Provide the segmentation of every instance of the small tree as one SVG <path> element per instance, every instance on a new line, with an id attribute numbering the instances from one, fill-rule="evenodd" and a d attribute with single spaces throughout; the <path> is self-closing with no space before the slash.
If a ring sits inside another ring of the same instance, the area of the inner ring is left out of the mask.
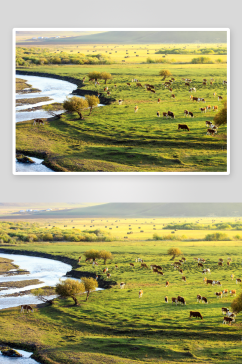
<path id="1" fill-rule="evenodd" d="M 176 258 L 175 257 L 183 254 L 179 248 L 170 248 L 167 253 L 168 255 L 172 255 L 172 259 Z"/>
<path id="2" fill-rule="evenodd" d="M 90 109 L 90 114 L 88 115 L 90 115 L 93 108 L 93 107 L 97 106 L 100 102 L 99 98 L 97 96 L 93 95 L 85 95 L 85 98 L 88 104 Z"/>
<path id="3" fill-rule="evenodd" d="M 242 311 L 242 292 L 232 301 L 231 305 L 232 311 L 238 313 Z"/>
<path id="4" fill-rule="evenodd" d="M 76 306 L 78 303 L 77 296 L 85 292 L 85 287 L 83 283 L 72 279 L 68 279 L 64 281 L 59 281 L 61 282 L 57 284 L 55 290 L 57 294 L 61 297 L 67 298 L 70 297 L 74 300 Z"/>
<path id="5" fill-rule="evenodd" d="M 101 75 L 101 79 L 105 80 L 105 85 L 107 82 L 107 80 L 112 78 L 112 75 L 111 74 L 106 72 L 102 72 Z"/>
<path id="6" fill-rule="evenodd" d="M 92 249 L 90 250 L 85 252 L 84 255 L 86 258 L 87 259 L 93 259 L 93 261 L 94 261 L 100 257 L 99 251 Z"/>
<path id="7" fill-rule="evenodd" d="M 82 112 L 84 109 L 88 109 L 88 104 L 87 100 L 82 98 L 76 97 L 75 96 L 71 98 L 68 98 L 64 101 L 63 106 L 64 109 L 69 112 L 77 112 L 80 117 L 81 121 L 82 120 L 84 119 L 82 113 Z"/>
<path id="8" fill-rule="evenodd" d="M 109 258 L 111 260 L 113 259 L 112 254 L 112 253 L 105 250 L 99 252 L 99 257 L 104 260 L 104 264 L 106 264 L 106 262 Z"/>
<path id="9" fill-rule="evenodd" d="M 94 291 L 97 287 L 98 289 L 98 284 L 96 279 L 92 278 L 83 277 L 82 280 L 83 283 L 85 288 L 86 294 L 87 292 L 86 301 L 87 301 L 89 297 L 91 291 Z"/>
<path id="10" fill-rule="evenodd" d="M 223 107 L 215 116 L 213 120 L 214 124 L 218 126 L 222 125 L 226 125 L 227 123 L 227 100 L 225 100 L 221 103 L 223 103 Z"/>
<path id="11" fill-rule="evenodd" d="M 42 106 L 43 109 L 51 115 L 49 116 L 57 117 L 59 119 L 61 118 L 61 114 L 57 114 L 56 111 L 56 109 L 54 105 L 50 104 Z"/>
<path id="12" fill-rule="evenodd" d="M 101 73 L 96 71 L 93 71 L 89 73 L 88 72 L 88 76 L 90 80 L 92 79 L 96 79 L 94 80 L 96 81 L 101 78 Z"/>
<path id="13" fill-rule="evenodd" d="M 159 75 L 163 77 L 163 81 L 164 80 L 168 77 L 172 76 L 171 72 L 168 70 L 161 70 L 159 73 Z"/>

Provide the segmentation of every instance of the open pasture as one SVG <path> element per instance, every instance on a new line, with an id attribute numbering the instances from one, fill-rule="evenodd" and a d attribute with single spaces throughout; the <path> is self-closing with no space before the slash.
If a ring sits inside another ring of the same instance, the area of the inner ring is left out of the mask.
<path id="1" fill-rule="evenodd" d="M 223 325 L 222 307 L 230 308 L 233 297 L 229 294 L 219 298 L 214 294 L 224 289 L 241 291 L 240 284 L 236 284 L 236 278 L 242 278 L 241 252 L 241 241 L 203 241 L 205 230 L 196 230 L 191 232 L 201 241 L 151 241 L 153 223 L 160 229 L 167 224 L 184 222 L 207 224 L 225 222 L 236 223 L 240 218 L 215 218 L 119 219 L 110 218 L 62 219 L 38 219 L 39 227 L 50 229 L 54 226 L 62 230 L 65 225 L 81 230 L 112 227 L 111 233 L 121 239 L 108 242 L 49 242 L 19 244 L 10 248 L 20 251 L 27 250 L 51 254 L 57 258 L 65 256 L 77 260 L 82 255 L 80 263 L 75 269 L 83 274 L 91 272 L 107 279 L 102 270 L 107 266 L 112 280 L 118 283 L 110 289 L 92 293 L 88 302 L 84 302 L 84 297 L 80 299 L 80 306 L 74 307 L 70 300 L 60 300 L 52 307 L 44 307 L 35 310 L 34 314 L 22 315 L 15 309 L 3 310 L 0 316 L 0 340 L 20 343 L 19 332 L 25 332 L 21 337 L 21 344 L 38 343 L 38 353 L 58 362 L 71 363 L 113 363 L 142 363 L 154 362 L 177 363 L 185 362 L 198 363 L 229 363 L 241 361 L 241 314 L 237 315 L 233 325 Z M 98 260 L 98 265 L 94 267 L 90 262 L 85 262 L 83 252 L 92 249 L 112 251 L 113 260 L 104 265 L 102 260 Z M 204 276 L 195 258 L 205 258 L 204 268 L 210 268 L 211 273 L 206 275 L 207 279 L 219 280 L 222 286 L 204 284 Z M 135 229 L 140 226 L 146 230 L 150 229 L 147 238 L 141 233 L 139 239 L 134 235 L 127 240 L 121 238 L 130 226 Z M 170 247 L 180 247 L 183 255 L 174 259 L 166 254 Z M 180 274 L 171 264 L 184 256 L 187 260 L 181 267 L 184 273 Z M 171 299 L 179 296 L 185 297 L 186 305 L 172 304 Z M 150 264 L 156 264 L 162 267 L 163 276 L 152 272 Z M 191 311 L 199 311 L 202 315 L 204 320 L 189 317 Z M 208 304 L 197 302 L 197 294 L 207 297 Z M 142 258 L 149 268 L 141 268 L 141 262 L 135 262 L 136 258 Z M 219 267 L 218 262 L 220 258 L 224 259 L 224 265 Z M 119 283 L 124 281 L 125 287 L 120 290 Z M 143 296 L 139 298 L 139 289 L 143 290 Z M 231 258 L 231 265 L 226 264 L 228 258 Z M 168 234 L 164 228 L 160 234 Z M 221 232 L 221 230 L 209 230 L 209 232 Z M 186 276 L 186 282 L 182 282 L 182 276 Z M 164 301 L 168 296 L 168 304 Z M 230 274 L 234 274 L 233 281 Z M 168 280 L 169 286 L 165 287 Z"/>
<path id="2" fill-rule="evenodd" d="M 95 108 L 91 114 L 84 111 L 84 120 L 80 120 L 77 114 L 63 114 L 60 120 L 53 119 L 46 123 L 44 127 L 33 127 L 32 122 L 17 123 L 16 138 L 16 147 L 18 151 L 27 151 L 37 156 L 44 152 L 48 154 L 48 165 L 58 171 L 74 171 L 86 172 L 90 171 L 109 172 L 223 172 L 227 171 L 227 126 L 221 126 L 215 136 L 206 135 L 207 129 L 205 121 L 212 121 L 217 111 L 213 110 L 212 106 L 217 106 L 220 111 L 222 107 L 222 101 L 217 99 L 219 95 L 226 99 L 227 93 L 227 88 L 222 81 L 227 79 L 226 72 L 226 65 L 174 65 L 146 64 L 118 65 L 77 66 L 38 66 L 25 70 L 41 73 L 55 74 L 80 80 L 86 77 L 83 87 L 87 92 L 91 90 L 116 100 L 104 107 Z M 100 85 L 95 87 L 94 82 L 88 82 L 87 74 L 92 71 L 107 72 L 112 73 L 112 80 L 105 85 L 103 81 L 99 81 Z M 164 80 L 158 75 L 161 69 L 169 69 L 175 79 L 172 85 L 172 92 L 164 87 Z M 205 102 L 197 102 L 190 99 L 189 87 L 195 87 L 197 91 L 192 94 L 199 98 L 204 98 Z M 155 87 L 155 93 L 148 92 L 144 86 L 147 82 Z M 161 117 L 163 112 L 174 112 L 175 119 Z M 190 131 L 178 130 L 178 124 L 187 124 Z M 184 116 L 184 109 L 194 113 L 194 118 Z M 182 78 L 192 78 L 190 86 L 186 86 Z M 143 87 L 137 87 L 134 78 L 138 79 Z M 210 105 L 205 114 L 199 109 Z M 104 86 L 108 86 L 109 96 L 104 91 Z M 208 80 L 207 85 L 203 85 L 204 77 Z M 117 104 L 119 99 L 123 100 L 122 105 Z M 134 107 L 138 105 L 138 112 L 134 112 Z M 210 85 L 211 77 L 216 80 Z M 171 93 L 175 95 L 175 99 L 171 97 Z M 157 117 L 158 110 L 161 116 Z M 162 99 L 159 104 L 158 98 Z"/>
<path id="3" fill-rule="evenodd" d="M 81 55 L 90 56 L 98 54 L 101 54 L 109 58 L 112 63 L 120 63 L 131 64 L 133 63 L 138 64 L 147 62 L 147 58 L 150 58 L 155 61 L 162 60 L 161 62 L 174 63 L 189 63 L 194 58 L 201 56 L 209 57 L 212 62 L 217 63 L 218 59 L 223 63 L 227 62 L 227 54 L 214 54 L 214 52 L 202 53 L 199 52 L 201 48 L 214 49 L 219 49 L 219 47 L 223 48 L 227 46 L 226 44 L 187 44 L 107 44 L 59 44 L 55 45 L 48 42 L 45 44 L 39 44 L 37 41 L 30 44 L 18 45 L 32 51 L 36 48 L 45 56 L 47 52 L 52 54 L 52 56 L 62 56 L 62 52 L 67 56 L 77 56 Z M 179 54 L 169 53 L 169 50 L 175 49 L 173 48 L 185 50 L 189 53 L 195 52 L 192 54 Z M 165 50 L 167 54 L 156 54 L 161 49 Z"/>

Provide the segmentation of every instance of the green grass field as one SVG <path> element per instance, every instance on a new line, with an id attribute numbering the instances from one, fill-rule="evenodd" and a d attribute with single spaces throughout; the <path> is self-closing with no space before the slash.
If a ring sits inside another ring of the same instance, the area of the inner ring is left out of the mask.
<path id="1" fill-rule="evenodd" d="M 121 106 L 116 101 L 107 106 L 94 109 L 89 117 L 89 112 L 84 112 L 85 120 L 79 120 L 77 114 L 64 114 L 60 120 L 51 120 L 43 127 L 33 126 L 31 121 L 18 123 L 16 127 L 16 150 L 38 156 L 45 151 L 49 155 L 46 159 L 49 166 L 58 171 L 69 171 L 82 172 L 93 171 L 116 172 L 223 172 L 227 171 L 227 126 L 221 126 L 215 137 L 207 136 L 206 120 L 212 121 L 216 112 L 211 109 L 205 114 L 200 111 L 200 107 L 217 105 L 220 111 L 223 103 L 213 96 L 214 91 L 225 99 L 227 93 L 226 86 L 221 83 L 226 77 L 226 65 L 180 65 L 138 64 L 120 65 L 92 66 L 44 66 L 32 67 L 26 70 L 36 72 L 44 72 L 80 80 L 92 70 L 111 72 L 113 79 L 107 82 L 112 98 L 125 100 Z M 176 79 L 172 86 L 176 99 L 171 99 L 171 92 L 164 88 L 159 71 L 168 68 Z M 188 88 L 180 78 L 190 78 L 194 81 L 190 84 L 197 89 L 196 96 L 205 98 L 205 103 L 191 102 Z M 156 94 L 148 92 L 144 88 L 138 88 L 131 78 L 137 78 L 142 84 L 149 83 L 155 86 Z M 93 90 L 98 91 L 104 95 L 104 80 L 97 89 L 94 84 L 87 81 L 83 87 L 86 91 Z M 164 119 L 156 116 L 157 111 L 164 112 L 169 110 L 175 113 L 175 119 Z M 178 130 L 178 123 L 185 123 L 190 127 L 190 133 Z M 202 78 L 215 78 L 213 85 L 202 86 Z M 184 109 L 194 112 L 194 118 L 184 118 Z M 139 108 L 138 112 L 134 114 L 134 108 L 137 104 Z M 131 88 L 127 86 L 126 82 L 131 82 Z M 158 98 L 162 99 L 161 104 L 157 103 Z"/>
<path id="2" fill-rule="evenodd" d="M 60 242 L 19 243 L 9 249 L 26 250 L 51 254 L 56 257 L 65 256 L 76 260 L 87 250 L 92 249 L 112 251 L 113 259 L 107 263 L 112 280 L 118 284 L 110 289 L 91 293 L 89 301 L 85 303 L 85 297 L 80 297 L 80 306 L 72 306 L 72 300 L 58 300 L 54 306 L 37 308 L 33 314 L 20 314 L 17 308 L 0 311 L 0 341 L 7 342 L 17 345 L 36 345 L 39 357 L 47 363 L 128 363 L 179 363 L 183 362 L 194 363 L 240 363 L 242 359 L 241 354 L 241 314 L 237 315 L 235 323 L 230 326 L 222 324 L 223 318 L 221 307 L 229 307 L 233 299 L 230 295 L 217 298 L 214 294 L 222 289 L 236 289 L 238 294 L 242 287 L 229 277 L 234 274 L 236 278 L 241 278 L 242 270 L 240 257 L 242 252 L 241 241 L 202 241 L 208 230 L 178 231 L 174 234 L 189 235 L 186 241 L 152 241 L 153 232 L 158 231 L 160 235 L 166 235 L 170 231 L 161 228 L 167 224 L 190 222 L 195 223 L 197 219 L 180 218 L 154 219 L 116 219 L 112 218 L 78 219 L 46 219 L 36 220 L 41 228 L 51 229 L 53 224 L 56 228 L 64 229 L 64 225 L 82 230 L 88 229 L 107 228 L 116 240 L 109 242 L 84 242 L 80 243 Z M 166 251 L 173 246 L 179 247 L 188 261 L 182 266 L 187 282 L 182 282 L 181 275 L 170 265 L 173 261 Z M 203 284 L 202 268 L 198 268 L 195 256 L 206 259 L 204 267 L 212 269 L 207 278 L 222 281 L 222 287 Z M 95 273 L 106 278 L 102 272 L 105 266 L 100 259 L 96 268 L 82 259 L 76 271 Z M 141 268 L 140 263 L 134 263 L 137 257 L 143 258 L 147 265 L 158 264 L 163 268 L 164 276 L 157 275 L 149 269 Z M 237 218 L 207 218 L 199 219 L 201 224 L 224 222 L 235 223 Z M 183 296 L 187 302 L 185 306 L 171 304 L 171 297 Z M 189 319 L 189 310 L 202 312 L 203 319 Z M 123 239 L 130 227 L 135 231 L 141 226 L 145 233 L 136 232 L 127 239 Z M 208 305 L 196 302 L 197 293 L 207 297 Z M 223 258 L 225 263 L 222 267 L 218 266 L 218 258 Z M 224 231 L 232 238 L 238 231 Z M 123 281 L 127 284 L 122 291 L 118 285 Z M 231 266 L 227 266 L 226 262 L 228 257 L 232 258 Z M 144 293 L 140 299 L 138 293 L 141 288 Z M 167 289 L 164 285 L 167 280 L 170 284 Z M 164 300 L 166 295 L 169 300 L 168 305 Z M 128 266 L 132 261 L 134 268 Z M 158 229 L 153 230 L 153 224 Z M 22 223 L 18 220 L 19 228 Z"/>

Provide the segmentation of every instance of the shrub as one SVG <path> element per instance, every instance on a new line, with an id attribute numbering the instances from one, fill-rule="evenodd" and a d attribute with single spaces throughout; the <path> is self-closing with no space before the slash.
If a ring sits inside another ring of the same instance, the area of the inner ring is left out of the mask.
<path id="1" fill-rule="evenodd" d="M 218 126 L 222 125 L 226 125 L 227 123 L 227 100 L 224 100 L 223 103 L 223 107 L 215 116 L 213 120 L 213 123 Z"/>
<path id="2" fill-rule="evenodd" d="M 167 253 L 168 255 L 172 255 L 173 256 L 173 260 L 176 256 L 182 255 L 183 254 L 179 248 L 171 248 L 169 249 L 168 249 Z"/>
<path id="3" fill-rule="evenodd" d="M 86 258 L 87 259 L 93 259 L 93 261 L 94 261 L 99 258 L 100 258 L 100 256 L 99 251 L 92 249 L 90 250 L 85 252 L 84 255 Z"/>
<path id="4" fill-rule="evenodd" d="M 86 300 L 87 302 L 90 292 L 95 290 L 98 286 L 97 280 L 93 278 L 90 278 L 82 277 L 82 282 L 84 285 L 86 293 L 87 293 Z"/>
<path id="5" fill-rule="evenodd" d="M 228 241 L 232 240 L 226 235 L 228 234 L 222 233 L 212 233 L 214 234 L 209 234 L 205 236 L 205 240 L 208 241 Z"/>
<path id="6" fill-rule="evenodd" d="M 64 109 L 69 112 L 77 112 L 80 117 L 81 120 L 83 120 L 82 110 L 83 112 L 83 110 L 88 108 L 88 101 L 85 99 L 77 97 L 71 97 L 73 98 L 68 98 L 64 101 L 63 106 Z"/>
<path id="7" fill-rule="evenodd" d="M 241 236 L 240 235 L 236 235 L 232 238 L 234 238 L 234 240 L 241 240 Z"/>
<path id="8" fill-rule="evenodd" d="M 104 80 L 105 80 L 105 85 L 107 82 L 107 80 L 112 78 L 111 74 L 106 72 L 102 72 L 100 76 L 102 76 L 100 78 Z"/>
<path id="9" fill-rule="evenodd" d="M 89 79 L 95 79 L 95 81 L 98 81 L 96 80 L 101 79 L 101 73 L 96 71 L 93 71 L 89 73 L 88 74 Z"/>
<path id="10" fill-rule="evenodd" d="M 200 57 L 196 58 L 193 58 L 191 62 L 191 63 L 196 64 L 213 64 L 214 62 L 208 57 Z"/>
<path id="11" fill-rule="evenodd" d="M 46 233 L 45 235 L 44 233 L 42 237 L 43 241 L 53 241 L 53 235 L 49 233 Z"/>
<path id="12" fill-rule="evenodd" d="M 101 251 L 100 250 L 99 257 L 104 260 L 104 264 L 106 264 L 106 262 L 109 258 L 111 260 L 113 259 L 112 254 L 112 253 L 105 250 Z"/>
<path id="13" fill-rule="evenodd" d="M 242 292 L 240 293 L 239 294 L 234 300 L 233 300 L 231 305 L 232 311 L 238 313 L 242 311 Z"/>
<path id="14" fill-rule="evenodd" d="M 77 296 L 85 292 L 85 286 L 83 282 L 80 282 L 76 280 L 70 279 L 66 279 L 65 281 L 61 281 L 61 282 L 57 284 L 55 290 L 58 295 L 65 298 L 71 297 L 74 301 L 76 306 L 78 303 Z"/>
<path id="15" fill-rule="evenodd" d="M 172 73 L 168 70 L 161 70 L 159 73 L 159 75 L 163 77 L 163 80 L 165 80 L 165 78 L 172 76 Z"/>

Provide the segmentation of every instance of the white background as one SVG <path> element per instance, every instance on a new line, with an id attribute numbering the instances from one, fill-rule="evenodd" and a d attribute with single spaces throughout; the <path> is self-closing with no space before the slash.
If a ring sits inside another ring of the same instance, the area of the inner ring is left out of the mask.
<path id="1" fill-rule="evenodd" d="M 1 177 L 0 202 L 81 202 L 231 202 L 242 202 L 241 170 L 242 144 L 242 121 L 240 115 L 242 104 L 240 87 L 241 83 L 242 57 L 241 37 L 242 33 L 242 25 L 240 3 L 234 0 L 229 1 L 217 0 L 190 1 L 186 0 L 159 1 L 125 0 L 121 1 L 109 0 L 73 0 L 69 1 L 43 0 L 39 1 L 27 0 L 17 1 L 12 0 L 4 3 L 0 25 L 1 29 L 1 104 L 0 135 Z M 92 28 L 96 27 L 139 28 L 230 28 L 231 62 L 231 172 L 229 176 L 116 176 L 99 175 L 95 176 L 54 176 L 13 176 L 12 171 L 11 155 L 12 151 L 12 111 L 11 98 L 12 75 L 11 66 L 12 48 L 12 28 Z"/>

